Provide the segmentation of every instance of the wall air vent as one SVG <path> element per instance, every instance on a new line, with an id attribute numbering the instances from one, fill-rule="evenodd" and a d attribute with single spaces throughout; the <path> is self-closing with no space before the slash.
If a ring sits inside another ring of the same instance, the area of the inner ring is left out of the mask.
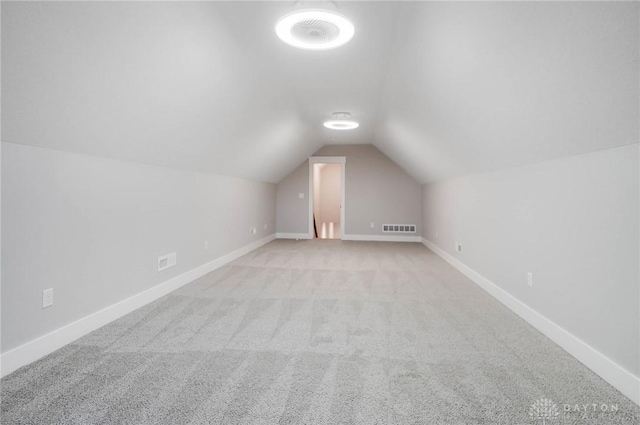
<path id="1" fill-rule="evenodd" d="M 385 233 L 416 233 L 416 225 L 402 224 L 382 224 L 382 231 Z"/>

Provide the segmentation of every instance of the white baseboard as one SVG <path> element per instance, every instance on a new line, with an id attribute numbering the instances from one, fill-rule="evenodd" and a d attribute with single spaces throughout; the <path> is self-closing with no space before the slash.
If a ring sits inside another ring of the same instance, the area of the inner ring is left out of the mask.
<path id="1" fill-rule="evenodd" d="M 393 242 L 416 242 L 420 243 L 423 239 L 419 236 L 389 235 L 350 235 L 344 234 L 341 239 L 348 241 L 370 241 Z M 305 233 L 277 233 L 275 238 L 282 239 L 313 239 L 312 235 Z"/>
<path id="2" fill-rule="evenodd" d="M 313 236 L 307 233 L 276 233 L 276 238 L 279 239 L 311 239 L 314 237 Z"/>
<path id="3" fill-rule="evenodd" d="M 640 405 L 640 378 L 634 375 L 594 348 L 561 327 L 501 288 L 428 240 L 423 238 L 422 243 L 431 250 L 507 307 L 542 333 L 634 402 Z"/>
<path id="4" fill-rule="evenodd" d="M 341 240 L 354 241 L 370 241 L 393 242 L 416 242 L 420 243 L 423 239 L 419 236 L 411 235 L 412 236 L 402 235 L 352 235 L 344 234 Z"/>
<path id="5" fill-rule="evenodd" d="M 0 358 L 0 370 L 3 377 L 23 366 L 33 362 L 91 332 L 147 304 L 152 302 L 210 272 L 219 268 L 275 239 L 275 234 L 266 237 L 159 284 L 145 291 L 123 300 L 47 334 L 2 354 Z"/>

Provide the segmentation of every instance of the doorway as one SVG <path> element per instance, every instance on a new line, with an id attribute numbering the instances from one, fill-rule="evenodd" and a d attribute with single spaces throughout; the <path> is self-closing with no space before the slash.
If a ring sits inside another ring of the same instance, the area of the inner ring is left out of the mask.
<path id="1" fill-rule="evenodd" d="M 310 194 L 309 198 L 310 208 L 310 232 L 312 238 L 325 239 L 342 239 L 344 232 L 344 185 L 345 157 L 310 157 Z"/>

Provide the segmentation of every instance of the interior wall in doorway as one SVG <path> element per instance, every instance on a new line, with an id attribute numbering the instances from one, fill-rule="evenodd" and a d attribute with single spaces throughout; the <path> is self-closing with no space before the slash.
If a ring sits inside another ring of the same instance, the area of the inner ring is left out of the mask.
<path id="1" fill-rule="evenodd" d="M 340 220 L 341 200 L 341 184 L 342 164 L 335 163 L 325 164 L 314 164 L 314 214 L 316 222 L 318 237 L 324 239 L 339 239 L 341 236 L 341 224 Z"/>

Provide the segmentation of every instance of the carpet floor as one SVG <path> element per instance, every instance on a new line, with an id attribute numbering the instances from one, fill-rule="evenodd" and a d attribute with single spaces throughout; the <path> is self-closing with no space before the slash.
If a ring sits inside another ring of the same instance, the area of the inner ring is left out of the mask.
<path id="1" fill-rule="evenodd" d="M 277 240 L 1 379 L 1 424 L 328 424 L 640 424 L 640 408 L 426 248 L 420 244 L 362 242 Z"/>

